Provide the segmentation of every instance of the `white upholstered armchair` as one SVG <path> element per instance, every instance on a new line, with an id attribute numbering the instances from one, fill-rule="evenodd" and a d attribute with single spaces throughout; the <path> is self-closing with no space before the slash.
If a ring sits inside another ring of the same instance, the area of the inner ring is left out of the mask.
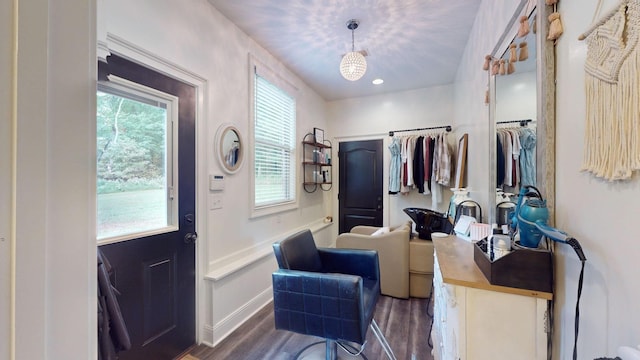
<path id="1" fill-rule="evenodd" d="M 388 231 L 380 231 L 382 228 L 367 226 L 356 226 L 348 233 L 343 233 L 338 236 L 336 243 L 336 248 L 361 249 L 377 250 L 379 256 L 380 276 L 381 293 L 385 295 L 401 298 L 408 298 L 410 294 L 409 289 L 409 242 L 411 237 L 412 227 L 412 223 L 409 221 L 397 226 L 388 228 Z M 380 234 L 373 235 L 377 230 Z"/>

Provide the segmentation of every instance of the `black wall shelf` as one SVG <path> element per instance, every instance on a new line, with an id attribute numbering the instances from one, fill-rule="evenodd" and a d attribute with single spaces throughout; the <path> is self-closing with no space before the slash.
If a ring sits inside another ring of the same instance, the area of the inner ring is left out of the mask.
<path id="1" fill-rule="evenodd" d="M 332 180 L 331 165 L 332 157 L 331 150 L 332 146 L 330 141 L 326 140 L 322 143 L 316 143 L 313 133 L 309 133 L 304 136 L 302 143 L 303 145 L 303 188 L 308 193 L 313 193 L 319 188 L 324 191 L 330 190 L 332 186 Z"/>

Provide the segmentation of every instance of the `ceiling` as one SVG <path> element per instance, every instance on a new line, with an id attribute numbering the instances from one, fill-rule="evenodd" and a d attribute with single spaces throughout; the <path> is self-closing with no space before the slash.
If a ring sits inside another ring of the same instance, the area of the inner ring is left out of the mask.
<path id="1" fill-rule="evenodd" d="M 208 0 L 211 4 L 247 34 L 281 61 L 326 100 L 333 100 L 408 90 L 452 83 L 470 33 L 481 0 L 243 0 Z M 351 32 L 345 24 L 351 19 L 357 19 L 360 24 L 355 33 L 355 50 L 366 50 L 368 67 L 363 79 L 353 82 L 346 80 L 339 74 L 339 66 L 342 55 L 351 50 Z M 373 86 L 372 80 L 382 78 L 385 83 Z"/>

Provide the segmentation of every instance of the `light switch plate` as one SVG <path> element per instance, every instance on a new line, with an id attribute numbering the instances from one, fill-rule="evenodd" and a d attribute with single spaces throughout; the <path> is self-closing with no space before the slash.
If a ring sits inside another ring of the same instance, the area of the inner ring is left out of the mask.
<path id="1" fill-rule="evenodd" d="M 223 206 L 223 201 L 222 194 L 210 194 L 209 199 L 209 208 L 210 210 L 221 209 Z"/>

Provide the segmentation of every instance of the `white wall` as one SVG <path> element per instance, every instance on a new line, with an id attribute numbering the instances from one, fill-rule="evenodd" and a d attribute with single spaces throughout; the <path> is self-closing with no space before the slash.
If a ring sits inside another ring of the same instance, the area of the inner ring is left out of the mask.
<path id="1" fill-rule="evenodd" d="M 506 121 L 528 119 L 537 120 L 536 83 L 536 72 L 534 71 L 520 73 L 516 72 L 508 76 L 501 76 L 496 79 L 496 115 L 495 119 L 498 121 Z M 535 126 L 535 123 L 531 125 Z"/>
<path id="2" fill-rule="evenodd" d="M 15 121 L 15 152 L 11 155 L 15 165 L 15 216 L 11 224 L 15 229 L 15 333 L 15 359 L 91 359 L 96 357 L 96 307 L 95 218 L 95 181 L 93 164 L 95 160 L 95 122 L 86 120 L 95 118 L 95 2 L 82 0 L 19 0 L 12 3 L 19 8 L 17 76 L 17 117 Z"/>
<path id="3" fill-rule="evenodd" d="M 591 359 L 605 356 L 614 357 L 618 346 L 640 344 L 640 308 L 635 305 L 640 294 L 640 289 L 637 285 L 636 264 L 640 254 L 640 247 L 636 245 L 636 216 L 640 211 L 640 203 L 632 200 L 640 198 L 640 184 L 637 176 L 627 182 L 609 183 L 598 180 L 580 171 L 582 159 L 585 110 L 584 89 L 584 62 L 586 54 L 585 44 L 577 40 L 578 35 L 588 28 L 598 0 L 560 1 L 559 6 L 565 32 L 556 45 L 557 79 L 556 158 L 556 226 L 577 238 L 584 248 L 587 258 L 584 287 L 581 300 L 580 327 L 578 349 L 579 359 Z M 455 107 L 458 126 L 469 126 L 470 146 L 477 140 L 479 152 L 469 154 L 475 159 L 469 163 L 479 165 L 488 161 L 487 134 L 488 109 L 482 103 L 487 82 L 486 73 L 480 69 L 484 56 L 490 52 L 515 8 L 516 1 L 492 1 L 483 1 L 457 77 L 455 88 L 456 96 Z M 554 359 L 571 359 L 574 336 L 573 332 L 577 284 L 580 264 L 574 253 L 565 246 L 558 246 L 556 260 L 555 324 Z M 470 171 L 479 182 L 488 181 L 484 167 L 473 165 Z M 618 1 L 607 0 L 603 9 L 609 8 Z"/>
<path id="4" fill-rule="evenodd" d="M 172 0 L 147 0 L 141 1 L 113 0 L 105 3 L 106 31 L 124 39 L 167 61 L 198 75 L 206 80 L 205 108 L 198 125 L 198 132 L 206 132 L 203 143 L 198 144 L 198 161 L 205 164 L 197 174 L 199 202 L 207 202 L 210 195 L 207 180 L 209 175 L 225 175 L 225 189 L 222 193 L 223 209 L 209 210 L 204 217 L 198 216 L 199 243 L 202 274 L 210 280 L 200 283 L 200 322 L 204 343 L 216 343 L 247 317 L 271 299 L 271 273 L 276 267 L 272 254 L 271 243 L 302 227 L 318 227 L 324 217 L 330 214 L 329 197 L 321 191 L 310 194 L 304 192 L 299 179 L 299 209 L 274 215 L 250 219 L 250 205 L 249 122 L 249 53 L 281 76 L 288 78 L 298 90 L 297 105 L 298 137 L 299 145 L 304 134 L 312 131 L 313 127 L 326 128 L 325 101 L 274 58 L 204 0 L 190 1 L 187 7 L 183 2 Z M 244 163 L 239 171 L 232 175 L 224 173 L 213 151 L 216 131 L 222 123 L 230 123 L 239 129 L 246 147 Z M 331 242 L 328 229 L 315 232 L 316 239 L 321 245 Z"/>
<path id="5" fill-rule="evenodd" d="M 586 173 L 580 172 L 584 144 L 583 140 L 585 112 L 584 73 L 584 63 L 586 56 L 586 43 L 577 40 L 578 36 L 589 28 L 597 4 L 597 0 L 586 0 L 581 2 L 561 1 L 559 10 L 562 15 L 565 31 L 557 44 L 557 81 L 556 160 L 556 223 L 558 227 L 566 230 L 580 241 L 588 259 L 585 275 L 585 286 L 582 294 L 580 324 L 580 357 L 591 358 L 606 355 L 613 356 L 618 345 L 640 345 L 640 308 L 634 305 L 640 294 L 637 275 L 637 264 L 640 254 L 636 236 L 637 215 L 640 211 L 640 203 L 634 200 L 640 198 L 640 184 L 637 174 L 629 181 L 612 183 L 601 181 Z M 558 284 L 561 290 L 559 300 L 562 304 L 559 323 L 568 330 L 561 333 L 562 358 L 568 358 L 571 350 L 573 318 L 579 267 L 579 263 L 572 251 L 562 249 L 566 256 L 560 264 L 562 276 Z M 614 0 L 604 0 L 603 13 L 619 2 Z"/>
<path id="6" fill-rule="evenodd" d="M 485 94 L 488 89 L 489 77 L 488 72 L 481 69 L 486 55 L 491 54 L 503 31 L 520 1 L 508 0 L 484 0 L 480 7 L 457 73 L 454 85 L 454 116 L 456 127 L 461 132 L 469 132 L 468 157 L 468 182 L 474 193 L 470 195 L 481 204 L 485 212 L 489 214 L 487 207 L 490 192 L 488 168 L 489 168 L 489 135 L 488 131 L 489 107 L 485 102 Z"/>
<path id="7" fill-rule="evenodd" d="M 416 190 L 407 195 L 388 195 L 389 166 L 390 156 L 388 148 L 391 139 L 388 135 L 388 131 L 447 125 L 453 125 L 453 86 L 440 86 L 428 88 L 364 97 L 333 101 L 327 103 L 327 114 L 329 121 L 329 127 L 324 136 L 330 136 L 334 144 L 334 157 L 337 161 L 337 150 L 339 141 L 347 141 L 377 139 L 383 139 L 384 163 L 384 185 L 383 189 L 384 225 L 393 225 L 411 219 L 402 212 L 402 208 L 411 207 L 429 208 L 443 212 L 446 211 L 451 194 L 448 188 L 442 187 L 442 200 L 435 209 L 432 205 L 432 195 L 419 194 Z M 449 142 L 454 145 L 462 133 L 455 125 L 452 132 L 448 134 Z M 334 201 L 334 215 L 338 216 L 338 202 Z M 333 168 L 336 182 L 339 175 L 337 166 Z M 333 188 L 333 199 L 337 198 L 337 187 Z M 412 133 L 397 133 L 400 135 Z"/>
<path id="8" fill-rule="evenodd" d="M 9 359 L 11 338 L 11 268 L 12 262 L 11 251 L 12 245 L 11 226 L 12 218 L 11 211 L 12 167 L 11 163 L 13 142 L 12 135 L 12 101 L 13 87 L 12 83 L 13 65 L 14 26 L 13 15 L 13 3 L 4 0 L 0 5 L 0 120 L 0 142 L 0 283 L 0 359 Z"/>

